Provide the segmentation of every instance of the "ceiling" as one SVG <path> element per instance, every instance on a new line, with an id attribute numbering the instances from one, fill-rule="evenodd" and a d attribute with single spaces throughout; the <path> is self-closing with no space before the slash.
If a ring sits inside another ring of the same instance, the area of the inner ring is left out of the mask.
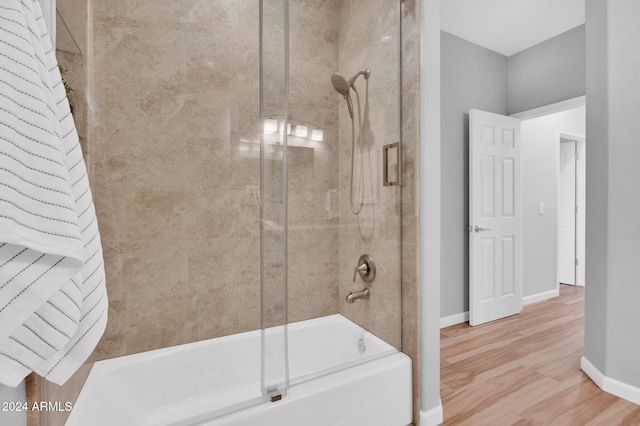
<path id="1" fill-rule="evenodd" d="M 585 0 L 441 0 L 441 29 L 469 41 L 507 56 L 512 55 L 582 24 L 585 22 Z"/>

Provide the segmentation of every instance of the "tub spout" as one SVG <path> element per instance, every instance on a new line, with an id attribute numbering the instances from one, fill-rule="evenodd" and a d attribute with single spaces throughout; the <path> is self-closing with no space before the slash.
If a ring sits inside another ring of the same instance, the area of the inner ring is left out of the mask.
<path id="1" fill-rule="evenodd" d="M 353 303 L 358 299 L 369 299 L 370 297 L 370 291 L 367 287 L 361 291 L 354 292 L 350 292 L 346 297 L 346 302 L 349 303 Z"/>

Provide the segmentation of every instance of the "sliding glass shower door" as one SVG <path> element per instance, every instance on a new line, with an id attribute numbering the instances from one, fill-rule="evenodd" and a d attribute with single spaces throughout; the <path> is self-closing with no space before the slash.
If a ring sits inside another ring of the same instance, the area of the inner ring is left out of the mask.
<path id="1" fill-rule="evenodd" d="M 261 0 L 260 31 L 261 133 L 260 137 L 261 197 L 262 393 L 278 397 L 295 384 L 394 352 L 401 344 L 401 175 L 402 153 L 400 121 L 400 3 L 386 0 L 331 0 L 312 2 L 280 0 Z M 370 337 L 383 339 L 380 351 L 365 350 Z M 361 259 L 369 259 L 368 270 L 362 270 Z"/>
<path id="2" fill-rule="evenodd" d="M 263 394 L 274 401 L 280 399 L 289 388 L 287 322 L 288 219 L 287 163 L 288 155 L 287 143 L 288 89 L 288 70 L 289 62 L 288 39 L 288 0 L 260 0 L 260 121 L 261 125 L 259 150 L 260 156 L 260 254 L 261 313 L 261 389 Z"/>

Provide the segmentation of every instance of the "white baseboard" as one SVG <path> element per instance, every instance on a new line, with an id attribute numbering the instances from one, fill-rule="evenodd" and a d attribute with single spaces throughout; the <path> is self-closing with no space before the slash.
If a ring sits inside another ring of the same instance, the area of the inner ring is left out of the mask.
<path id="1" fill-rule="evenodd" d="M 526 305 L 553 298 L 559 296 L 559 289 L 552 290 L 536 294 L 529 296 L 523 297 L 523 305 Z"/>
<path id="2" fill-rule="evenodd" d="M 584 356 L 581 359 L 581 369 L 592 379 L 594 383 L 604 391 L 636 404 L 640 405 L 640 388 L 632 386 L 618 380 L 607 377 Z"/>
<path id="3" fill-rule="evenodd" d="M 469 321 L 469 313 L 470 312 L 466 311 L 461 313 L 445 317 L 440 318 L 440 329 L 444 328 L 462 323 Z M 552 290 L 525 297 L 523 299 L 523 305 L 527 305 L 533 303 L 549 299 L 559 296 L 559 289 Z"/>
<path id="4" fill-rule="evenodd" d="M 441 400 L 439 405 L 427 411 L 420 411 L 420 426 L 435 426 L 439 425 L 443 423 L 443 410 Z"/>
<path id="5" fill-rule="evenodd" d="M 440 328 L 443 328 L 462 323 L 469 321 L 469 312 L 468 311 L 441 318 L 440 319 Z"/>

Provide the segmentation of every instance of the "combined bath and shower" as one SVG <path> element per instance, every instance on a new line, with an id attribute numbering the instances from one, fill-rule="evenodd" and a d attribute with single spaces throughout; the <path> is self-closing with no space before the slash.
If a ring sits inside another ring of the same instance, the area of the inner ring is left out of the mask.
<path id="1" fill-rule="evenodd" d="M 359 95 L 356 87 L 355 82 L 360 75 L 363 75 L 365 80 L 368 80 L 372 71 L 368 68 L 363 71 L 360 71 L 348 79 L 338 73 L 331 74 L 331 82 L 335 90 L 344 97 L 347 103 L 349 114 L 351 119 L 352 129 L 351 169 L 350 180 L 350 207 L 353 214 L 358 215 L 362 209 L 364 201 L 364 193 L 362 190 L 363 171 L 361 166 L 360 186 L 358 190 L 358 200 L 354 205 L 353 192 L 354 173 L 355 163 L 355 128 L 353 103 L 351 97 L 351 88 L 356 94 L 358 105 L 358 121 L 359 123 L 358 130 L 361 131 L 362 126 L 360 114 L 360 104 Z M 360 149 L 362 154 L 362 144 L 360 144 Z"/>

